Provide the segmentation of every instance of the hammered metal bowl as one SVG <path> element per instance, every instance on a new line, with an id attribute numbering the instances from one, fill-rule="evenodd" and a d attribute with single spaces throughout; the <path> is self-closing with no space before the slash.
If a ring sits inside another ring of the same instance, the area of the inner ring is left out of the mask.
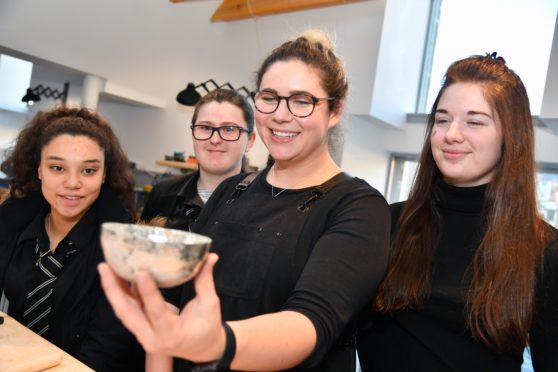
<path id="1" fill-rule="evenodd" d="M 173 287 L 188 281 L 196 275 L 211 245 L 211 239 L 205 236 L 185 231 L 152 226 L 109 222 L 102 225 L 100 238 L 106 261 L 117 274 L 128 281 L 133 282 L 136 272 L 141 269 L 148 271 L 152 276 L 159 287 Z"/>

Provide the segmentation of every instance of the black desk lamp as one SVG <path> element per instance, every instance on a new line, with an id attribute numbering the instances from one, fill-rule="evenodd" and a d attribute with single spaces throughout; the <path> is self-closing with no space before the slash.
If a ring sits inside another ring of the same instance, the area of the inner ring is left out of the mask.
<path id="1" fill-rule="evenodd" d="M 178 93 L 176 99 L 178 103 L 188 106 L 195 106 L 197 102 L 201 99 L 201 95 L 197 92 L 197 88 L 201 87 L 208 93 L 213 90 L 220 88 L 226 87 L 232 90 L 240 91 L 244 91 L 247 96 L 251 95 L 248 89 L 243 86 L 237 89 L 234 88 L 231 84 L 227 82 L 219 86 L 212 78 L 206 81 L 197 85 L 190 82 L 185 89 Z M 208 87 L 209 83 L 213 84 L 214 88 Z"/>

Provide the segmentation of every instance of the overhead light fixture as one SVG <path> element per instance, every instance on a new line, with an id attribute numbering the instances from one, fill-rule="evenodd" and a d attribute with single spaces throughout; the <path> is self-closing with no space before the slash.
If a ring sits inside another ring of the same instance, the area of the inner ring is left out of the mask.
<path id="1" fill-rule="evenodd" d="M 212 78 L 206 81 L 195 86 L 194 83 L 188 83 L 185 89 L 178 93 L 176 99 L 178 103 L 188 106 L 195 106 L 201 98 L 201 94 L 195 89 L 202 87 L 206 93 L 208 93 L 213 90 L 225 87 L 229 89 L 234 90 L 241 92 L 244 92 L 246 96 L 249 96 L 250 94 L 249 90 L 243 86 L 239 88 L 234 88 L 231 84 L 227 82 L 221 85 L 217 84 Z M 213 88 L 208 85 L 210 82 L 213 86 Z"/>
<path id="2" fill-rule="evenodd" d="M 64 89 L 61 91 L 40 84 L 33 88 L 28 88 L 25 95 L 22 97 L 21 101 L 26 103 L 30 106 L 37 102 L 41 100 L 41 95 L 47 98 L 60 99 L 63 105 L 67 104 L 66 103 L 69 89 L 69 84 L 67 81 L 64 85 Z"/>

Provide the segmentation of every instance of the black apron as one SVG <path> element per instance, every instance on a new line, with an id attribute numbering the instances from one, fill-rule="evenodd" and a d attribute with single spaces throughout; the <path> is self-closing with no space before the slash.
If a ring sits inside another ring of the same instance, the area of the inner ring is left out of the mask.
<path id="1" fill-rule="evenodd" d="M 221 303 L 223 321 L 241 320 L 255 316 L 280 311 L 294 288 L 313 247 L 297 251 L 298 240 L 313 210 L 312 205 L 320 201 L 333 186 L 352 177 L 345 173 L 340 173 L 321 185 L 301 190 L 288 190 L 279 197 L 272 197 L 270 193 L 252 192 L 249 185 L 257 175 L 251 174 L 241 181 L 225 203 L 216 208 L 207 223 L 196 232 L 211 237 L 213 241 L 211 250 L 219 255 L 219 260 L 214 270 L 214 281 Z M 354 343 L 348 346 L 346 337 L 335 346 L 345 355 L 340 359 L 338 353 L 327 354 L 325 364 L 338 366 L 343 365 L 342 369 L 335 367 L 326 371 L 354 371 Z M 194 296 L 193 287 L 189 285 L 183 294 L 182 303 Z M 325 365 L 321 362 L 316 371 L 321 370 Z"/>

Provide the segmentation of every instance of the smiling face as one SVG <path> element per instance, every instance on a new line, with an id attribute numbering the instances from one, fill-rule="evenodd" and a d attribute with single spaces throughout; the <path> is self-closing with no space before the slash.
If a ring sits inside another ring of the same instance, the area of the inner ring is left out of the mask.
<path id="1" fill-rule="evenodd" d="M 315 156 L 328 156 L 327 140 L 328 130 L 338 124 L 340 115 L 329 110 L 328 103 L 324 101 L 317 103 L 313 112 L 310 116 L 302 118 L 296 117 L 289 111 L 285 100 L 281 100 L 276 111 L 270 114 L 265 114 L 256 110 L 256 122 L 259 134 L 270 153 L 277 163 L 282 162 L 299 162 Z M 263 76 L 259 87 L 259 91 L 275 93 L 280 96 L 290 96 L 294 94 L 304 94 L 313 96 L 317 98 L 326 98 L 327 94 L 321 84 L 321 80 L 318 71 L 299 60 L 279 61 L 272 64 Z"/>
<path id="2" fill-rule="evenodd" d="M 213 132 L 212 136 L 207 140 L 199 140 L 193 139 L 194 151 L 199 163 L 200 171 L 208 174 L 228 177 L 239 173 L 241 166 L 244 153 L 252 147 L 255 137 L 254 133 L 247 134 L 243 130 L 238 141 L 224 141 L 217 132 Z M 220 102 L 212 101 L 200 107 L 195 124 L 198 125 L 207 125 L 213 127 L 232 126 L 247 127 L 242 110 L 238 107 L 228 102 Z"/>
<path id="3" fill-rule="evenodd" d="M 56 137 L 42 148 L 38 172 L 38 176 L 41 181 L 41 189 L 44 196 L 51 207 L 52 219 L 60 220 L 70 224 L 76 224 L 96 200 L 99 195 L 105 175 L 105 161 L 104 152 L 96 141 L 82 135 L 74 136 L 63 134 Z"/>
<path id="4" fill-rule="evenodd" d="M 485 98 L 483 86 L 477 83 L 454 83 L 445 90 L 437 105 L 434 124 L 430 138 L 433 157 L 445 181 L 451 185 L 465 187 L 481 185 L 490 182 L 502 152 L 502 133 L 501 124 L 497 115 Z"/>

